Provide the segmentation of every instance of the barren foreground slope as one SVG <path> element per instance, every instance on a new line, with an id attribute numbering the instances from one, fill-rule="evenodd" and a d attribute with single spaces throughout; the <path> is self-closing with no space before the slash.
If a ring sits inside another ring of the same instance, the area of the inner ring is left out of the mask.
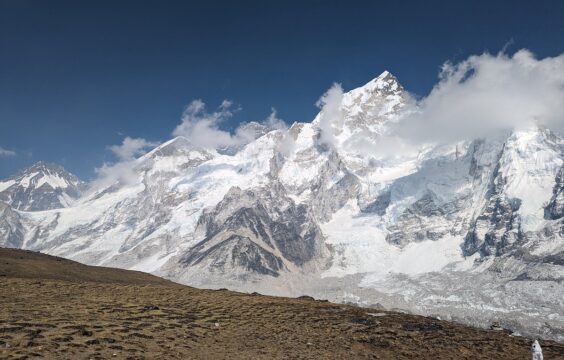
<path id="1" fill-rule="evenodd" d="M 278 358 L 301 359 L 349 359 L 353 358 L 384 359 L 420 358 L 439 359 L 530 359 L 531 339 L 512 337 L 501 331 L 485 331 L 423 317 L 341 305 L 305 298 L 298 299 L 282 298 L 225 291 L 201 290 L 179 285 L 144 273 L 82 265 L 74 262 L 41 254 L 18 250 L 0 249 L 0 358 L 125 359 L 269 359 Z M 564 358 L 564 345 L 543 340 L 545 359 Z"/>

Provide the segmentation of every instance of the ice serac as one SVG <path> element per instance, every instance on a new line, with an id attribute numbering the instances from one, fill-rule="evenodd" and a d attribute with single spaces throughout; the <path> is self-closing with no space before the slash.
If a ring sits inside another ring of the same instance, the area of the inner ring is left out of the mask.
<path id="1" fill-rule="evenodd" d="M 10 205 L 15 209 L 26 211 L 38 211 L 68 207 L 74 200 L 80 196 L 81 192 L 84 188 L 85 184 L 74 175 L 68 172 L 61 166 L 55 164 L 43 162 L 39 162 L 27 168 L 22 170 L 18 174 L 0 181 L 0 200 Z"/>
<path id="2" fill-rule="evenodd" d="M 194 286 L 236 289 L 282 295 L 312 295 L 338 301 L 374 304 L 486 326 L 495 321 L 522 334 L 555 338 L 564 341 L 564 292 L 563 141 L 560 134 L 537 127 L 454 143 L 428 144 L 417 150 L 390 155 L 379 151 L 394 127 L 407 112 L 414 111 L 410 97 L 392 74 L 385 72 L 368 83 L 344 94 L 338 107 L 341 118 L 332 126 L 334 144 L 321 144 L 321 113 L 310 123 L 294 123 L 287 131 L 249 122 L 238 135 L 243 141 L 237 146 L 217 150 L 194 147 L 187 138 L 177 137 L 118 169 L 127 176 L 96 182 L 69 206 L 42 212 L 13 205 L 0 207 L 0 245 L 38 250 L 91 264 L 120 267 L 151 272 Z M 0 183 L 4 192 L 16 183 L 16 176 Z"/>

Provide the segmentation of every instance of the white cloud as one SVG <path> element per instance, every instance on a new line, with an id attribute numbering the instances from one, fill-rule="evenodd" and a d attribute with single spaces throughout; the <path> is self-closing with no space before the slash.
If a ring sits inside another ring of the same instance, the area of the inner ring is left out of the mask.
<path id="1" fill-rule="evenodd" d="M 316 104 L 320 109 L 318 121 L 320 132 L 320 143 L 330 146 L 335 146 L 335 130 L 342 128 L 344 120 L 344 115 L 341 109 L 341 106 L 343 98 L 343 90 L 340 84 L 336 83 L 318 100 Z"/>
<path id="2" fill-rule="evenodd" d="M 234 138 L 230 132 L 219 129 L 219 124 L 233 116 L 233 112 L 238 110 L 238 108 L 234 109 L 232 101 L 224 100 L 222 103 L 214 112 L 208 113 L 204 102 L 200 100 L 194 100 L 188 105 L 183 113 L 181 123 L 173 130 L 173 135 L 186 137 L 194 146 L 206 148 L 217 148 L 238 145 L 239 139 Z"/>
<path id="3" fill-rule="evenodd" d="M 283 133 L 282 137 L 280 141 L 277 145 L 277 150 L 282 154 L 285 156 L 288 156 L 294 151 L 296 143 L 296 138 L 295 140 L 294 136 L 289 129 L 288 129 L 283 132 Z"/>
<path id="4" fill-rule="evenodd" d="M 137 138 L 125 137 L 121 145 L 113 145 L 108 148 L 121 160 L 128 160 L 133 159 L 138 156 L 144 154 L 147 148 L 156 146 L 159 144 L 156 142 L 152 142 L 142 138 Z"/>
<path id="5" fill-rule="evenodd" d="M 11 150 L 3 149 L 5 148 L 0 147 L 0 157 L 8 157 L 15 156 L 16 154 L 16 152 Z"/>
<path id="6" fill-rule="evenodd" d="M 561 133 L 564 129 L 564 55 L 550 58 L 538 59 L 528 50 L 520 50 L 512 56 L 502 53 L 496 55 L 486 54 L 472 56 L 457 64 L 447 63 L 443 65 L 438 83 L 428 96 L 419 101 L 417 111 L 405 117 L 393 133 L 411 142 L 447 142 L 493 136 L 511 130 L 526 128 L 536 124 L 545 126 Z"/>
<path id="7" fill-rule="evenodd" d="M 123 185 L 131 184 L 135 182 L 137 178 L 137 175 L 134 169 L 135 167 L 135 160 L 125 160 L 115 163 L 105 163 L 100 167 L 95 169 L 97 177 L 90 184 L 90 191 L 94 191 L 105 188 L 114 184 L 117 182 Z"/>
<path id="8" fill-rule="evenodd" d="M 264 120 L 263 124 L 268 128 L 272 130 L 284 130 L 288 128 L 287 124 L 281 119 L 279 118 L 277 114 L 277 110 L 275 108 L 271 108 L 271 112 L 269 116 Z"/>
<path id="9" fill-rule="evenodd" d="M 233 113 L 241 109 L 234 106 L 232 102 L 228 100 L 224 100 L 220 106 L 212 113 L 207 112 L 205 103 L 200 100 L 194 100 L 188 105 L 183 114 L 181 122 L 173 131 L 173 135 L 186 137 L 194 146 L 199 147 L 216 149 L 244 145 L 254 140 L 256 136 L 258 128 L 265 127 L 267 131 L 278 129 L 285 129 L 286 125 L 283 121 L 277 117 L 276 109 L 272 109 L 271 114 L 263 121 L 259 123 L 257 122 L 242 123 L 233 133 L 220 129 L 220 124 L 233 116 Z"/>
<path id="10" fill-rule="evenodd" d="M 133 138 L 126 136 L 120 145 L 112 145 L 108 147 L 117 157 L 118 161 L 114 163 L 105 163 L 100 167 L 95 169 L 97 177 L 90 184 L 90 191 L 93 192 L 107 187 L 117 182 L 121 184 L 131 184 L 138 178 L 135 172 L 136 158 L 145 153 L 149 148 L 156 147 L 159 143 L 146 140 L 142 138 Z"/>

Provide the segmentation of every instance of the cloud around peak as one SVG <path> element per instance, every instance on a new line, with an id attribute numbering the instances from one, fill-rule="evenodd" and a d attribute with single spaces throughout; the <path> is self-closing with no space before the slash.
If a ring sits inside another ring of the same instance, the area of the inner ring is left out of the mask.
<path id="1" fill-rule="evenodd" d="M 148 148 L 156 146 L 160 143 L 149 141 L 143 138 L 132 138 L 128 136 L 123 139 L 122 144 L 118 145 L 112 145 L 108 148 L 116 155 L 118 159 L 122 161 L 126 160 L 130 160 L 145 153 Z"/>
<path id="2" fill-rule="evenodd" d="M 201 100 L 193 100 L 186 108 L 183 113 L 181 118 L 181 122 L 174 130 L 172 136 L 182 136 L 189 140 L 191 144 L 197 147 L 216 149 L 244 145 L 254 140 L 255 134 L 246 122 L 241 123 L 233 132 L 227 131 L 220 128 L 221 124 L 232 117 L 241 108 L 234 105 L 233 101 L 224 100 L 216 110 L 212 112 L 208 111 L 205 103 Z M 282 129 L 286 128 L 284 121 L 278 118 L 276 110 L 272 108 L 271 113 L 265 120 L 259 123 L 253 122 L 269 130 Z"/>
<path id="3" fill-rule="evenodd" d="M 320 131 L 319 143 L 332 147 L 336 145 L 335 132 L 343 126 L 344 120 L 344 115 L 342 105 L 344 93 L 342 87 L 339 83 L 334 83 L 321 98 L 317 101 L 316 105 L 320 110 L 318 118 L 318 124 Z"/>
<path id="4" fill-rule="evenodd" d="M 447 62 L 442 66 L 438 82 L 429 94 L 417 103 L 417 108 L 407 114 L 395 130 L 395 134 L 410 141 L 421 142 L 447 142 L 487 137 L 509 131 L 522 129 L 537 125 L 543 126 L 562 133 L 564 129 L 564 55 L 539 59 L 530 51 L 524 49 L 518 51 L 511 56 L 502 52 L 495 55 L 486 53 L 472 56 L 456 64 Z"/>

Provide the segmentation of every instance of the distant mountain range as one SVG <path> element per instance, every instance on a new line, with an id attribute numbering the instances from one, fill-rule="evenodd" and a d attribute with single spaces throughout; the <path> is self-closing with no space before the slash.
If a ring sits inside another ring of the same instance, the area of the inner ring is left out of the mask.
<path id="1" fill-rule="evenodd" d="M 564 339 L 564 139 L 547 128 L 534 127 L 484 139 L 422 147 L 414 153 L 382 158 L 377 156 L 371 145 L 380 143 L 400 119 L 410 97 L 392 74 L 385 72 L 367 84 L 344 94 L 338 107 L 340 122 L 333 123 L 329 140 L 323 111 L 310 123 L 294 123 L 288 130 L 267 128 L 252 122 L 255 136 L 247 145 L 220 150 L 197 148 L 181 136 L 162 144 L 128 165 L 131 176 L 94 189 L 57 165 L 39 163 L 0 183 L 0 246 L 37 250 L 91 264 L 146 271 L 189 285 L 288 295 L 310 294 L 335 300 L 380 305 L 484 326 L 495 321 L 524 334 Z"/>

